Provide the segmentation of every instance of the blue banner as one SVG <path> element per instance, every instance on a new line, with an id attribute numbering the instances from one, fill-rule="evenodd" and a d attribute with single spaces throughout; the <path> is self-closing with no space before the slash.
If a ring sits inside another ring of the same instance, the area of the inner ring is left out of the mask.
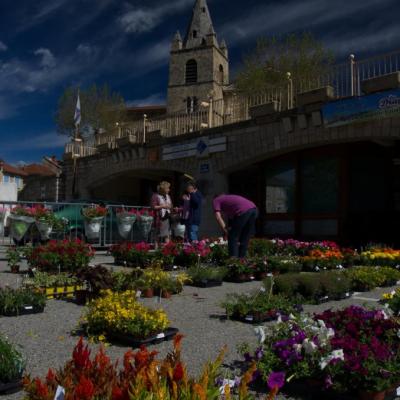
<path id="1" fill-rule="evenodd" d="M 400 115 L 400 89 L 395 89 L 393 90 L 376 93 L 358 97 L 354 97 L 329 103 L 323 106 L 322 110 L 324 125 L 327 127 L 335 127 L 352 123 L 362 122 L 374 119 L 378 119 Z"/>

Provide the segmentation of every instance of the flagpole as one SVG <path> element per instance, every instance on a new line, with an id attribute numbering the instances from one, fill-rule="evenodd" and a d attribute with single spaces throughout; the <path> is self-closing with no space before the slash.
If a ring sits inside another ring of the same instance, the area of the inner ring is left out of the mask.
<path id="1" fill-rule="evenodd" d="M 72 193 L 74 198 L 77 198 L 77 190 L 76 192 L 77 184 L 77 159 L 82 153 L 82 147 L 83 145 L 79 130 L 81 119 L 79 88 L 78 87 L 77 100 L 74 116 L 75 128 L 74 138 L 73 139 L 74 143 L 73 166 L 73 172 Z M 79 151 L 75 151 L 77 143 L 79 146 Z"/>

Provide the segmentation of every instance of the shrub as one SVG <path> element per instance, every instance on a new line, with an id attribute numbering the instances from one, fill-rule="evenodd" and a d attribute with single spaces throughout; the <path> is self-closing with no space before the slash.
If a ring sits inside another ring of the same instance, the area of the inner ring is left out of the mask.
<path id="1" fill-rule="evenodd" d="M 114 282 L 112 273 L 105 267 L 100 265 L 93 267 L 88 267 L 82 268 L 76 272 L 77 278 L 84 282 L 86 282 L 90 290 L 94 296 L 98 296 L 102 290 L 111 289 L 113 286 Z"/>
<path id="2" fill-rule="evenodd" d="M 331 299 L 339 299 L 351 292 L 351 284 L 350 280 L 346 275 L 346 274 L 340 271 L 332 271 L 328 272 L 325 272 L 315 275 L 319 276 L 320 281 L 322 286 L 324 295 L 327 295 Z"/>
<path id="3" fill-rule="evenodd" d="M 192 282 L 197 283 L 203 283 L 209 281 L 216 281 L 218 282 L 223 281 L 227 273 L 226 267 L 214 267 L 205 265 L 201 265 L 198 267 L 193 267 L 188 270 L 188 274 Z"/>
<path id="4" fill-rule="evenodd" d="M 273 283 L 273 291 L 278 294 L 282 294 L 290 298 L 294 298 L 299 295 L 299 289 L 298 274 L 286 274 L 282 275 L 277 275 L 272 279 L 267 277 L 264 281 L 264 286 L 268 292 Z"/>
<path id="5" fill-rule="evenodd" d="M 78 239 L 74 240 L 66 240 L 59 241 L 51 240 L 46 244 L 35 247 L 26 253 L 27 259 L 29 265 L 42 271 L 75 271 L 80 268 L 88 266 L 89 262 L 93 258 L 95 253 L 91 246 Z"/>
<path id="6" fill-rule="evenodd" d="M 374 267 L 356 267 L 345 271 L 347 275 L 351 282 L 352 289 L 356 291 L 366 291 L 371 290 L 375 288 L 384 284 L 386 280 L 385 275 L 380 272 L 378 268 Z"/>
<path id="7" fill-rule="evenodd" d="M 266 239 L 258 238 L 254 238 L 250 240 L 248 248 L 248 252 L 249 256 L 254 257 L 263 257 L 275 254 L 276 252 L 276 246 L 274 242 L 270 240 Z"/>
<path id="8" fill-rule="evenodd" d="M 17 380 L 21 378 L 23 371 L 25 367 L 25 363 L 21 354 L 5 337 L 0 334 L 0 383 L 9 383 Z"/>
<path id="9" fill-rule="evenodd" d="M 312 301 L 316 301 L 324 296 L 324 289 L 319 276 L 313 273 L 305 273 L 299 275 L 298 280 L 298 290 L 301 296 Z"/>
<path id="10" fill-rule="evenodd" d="M 400 271 L 396 269 L 389 267 L 381 267 L 380 266 L 379 271 L 381 273 L 385 280 L 383 284 L 391 286 L 395 285 L 398 280 L 400 280 Z"/>

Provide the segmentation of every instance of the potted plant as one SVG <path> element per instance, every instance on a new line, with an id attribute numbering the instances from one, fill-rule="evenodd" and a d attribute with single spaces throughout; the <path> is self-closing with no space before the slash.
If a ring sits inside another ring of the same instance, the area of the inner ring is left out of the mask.
<path id="1" fill-rule="evenodd" d="M 254 276 L 256 280 L 262 280 L 266 278 L 268 274 L 269 271 L 267 259 L 263 257 L 254 257 L 249 259 L 249 262 L 252 266 L 254 272 Z"/>
<path id="2" fill-rule="evenodd" d="M 6 257 L 8 265 L 9 266 L 12 273 L 18 273 L 20 269 L 20 263 L 22 260 L 21 254 L 18 248 L 14 246 L 12 246 L 7 249 L 6 253 Z"/>
<path id="3" fill-rule="evenodd" d="M 137 217 L 137 210 L 134 208 L 127 209 L 123 208 L 119 209 L 117 209 L 117 223 L 119 235 L 124 239 L 128 238 L 132 230 L 133 225 L 136 221 Z"/>
<path id="4" fill-rule="evenodd" d="M 158 335 L 164 334 L 163 339 L 169 323 L 166 313 L 160 309 L 153 309 L 146 307 L 136 300 L 136 294 L 132 291 L 127 291 L 119 293 L 109 290 L 105 290 L 102 296 L 93 300 L 89 303 L 86 315 L 88 334 L 104 334 L 109 338 L 125 343 L 129 343 L 133 346 L 138 347 L 142 344 L 144 340 L 155 340 Z"/>
<path id="5" fill-rule="evenodd" d="M 32 214 L 32 209 L 29 207 L 17 206 L 11 209 L 11 213 L 9 217 L 10 221 L 10 235 L 16 242 L 20 242 L 24 237 L 28 230 L 35 220 Z"/>
<path id="6" fill-rule="evenodd" d="M 147 208 L 142 208 L 137 214 L 137 221 L 135 225 L 137 237 L 135 239 L 141 240 L 148 241 L 149 236 L 152 229 L 154 218 L 154 213 L 151 209 Z"/>
<path id="7" fill-rule="evenodd" d="M 188 269 L 188 274 L 191 281 L 191 285 L 198 287 L 208 287 L 221 286 L 222 282 L 226 275 L 227 271 L 225 267 L 217 267 L 200 264 L 199 266 L 195 266 Z"/>
<path id="8" fill-rule="evenodd" d="M 246 282 L 254 278 L 253 274 L 255 273 L 253 269 L 246 260 L 242 259 L 234 258 L 230 258 L 227 262 L 226 266 L 228 271 L 227 278 L 232 281 L 237 282 Z"/>
<path id="9" fill-rule="evenodd" d="M 35 219 L 35 224 L 40 234 L 41 240 L 48 240 L 55 224 L 56 224 L 57 220 L 52 210 L 39 205 L 32 208 L 32 215 Z"/>
<path id="10" fill-rule="evenodd" d="M 5 337 L 0 334 L 0 395 L 14 392 L 22 387 L 22 375 L 25 367 L 25 363 L 23 358 L 21 354 Z"/>
<path id="11" fill-rule="evenodd" d="M 324 295 L 328 296 L 329 299 L 334 300 L 340 300 L 348 298 L 351 296 L 351 283 L 349 279 L 346 274 L 340 271 L 339 272 L 333 271 L 325 272 L 316 275 L 321 283 Z"/>
<path id="12" fill-rule="evenodd" d="M 76 277 L 80 280 L 85 283 L 88 288 L 87 290 L 77 293 L 78 298 L 80 304 L 84 303 L 88 298 L 95 298 L 99 296 L 101 291 L 112 288 L 114 283 L 113 277 L 110 271 L 106 268 L 100 265 L 93 267 L 90 266 L 79 269 L 76 273 Z"/>
<path id="13" fill-rule="evenodd" d="M 104 218 L 107 214 L 107 208 L 99 205 L 93 205 L 93 206 L 82 208 L 82 215 L 84 216 L 84 220 L 85 234 L 88 239 L 92 240 L 99 239 L 102 222 Z"/>
<path id="14" fill-rule="evenodd" d="M 368 291 L 373 289 L 384 284 L 385 280 L 385 276 L 379 272 L 378 268 L 370 266 L 372 267 L 355 267 L 345 271 L 352 284 L 352 289 L 355 291 Z"/>
<path id="15" fill-rule="evenodd" d="M 0 315 L 9 316 L 16 316 L 26 314 L 38 313 L 43 312 L 46 302 L 46 296 L 42 293 L 33 290 L 29 288 L 14 289 L 6 287 L 7 288 L 0 288 Z"/>

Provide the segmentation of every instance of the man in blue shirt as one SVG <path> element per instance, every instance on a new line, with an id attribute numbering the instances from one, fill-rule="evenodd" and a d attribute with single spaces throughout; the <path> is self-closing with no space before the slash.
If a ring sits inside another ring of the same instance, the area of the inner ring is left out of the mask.
<path id="1" fill-rule="evenodd" d="M 192 181 L 187 184 L 186 189 L 189 194 L 190 198 L 190 207 L 188 229 L 188 239 L 191 241 L 195 241 L 199 240 L 198 235 L 199 227 L 201 222 L 201 218 L 202 200 L 203 197 L 201 193 L 197 188 L 196 184 Z"/>

